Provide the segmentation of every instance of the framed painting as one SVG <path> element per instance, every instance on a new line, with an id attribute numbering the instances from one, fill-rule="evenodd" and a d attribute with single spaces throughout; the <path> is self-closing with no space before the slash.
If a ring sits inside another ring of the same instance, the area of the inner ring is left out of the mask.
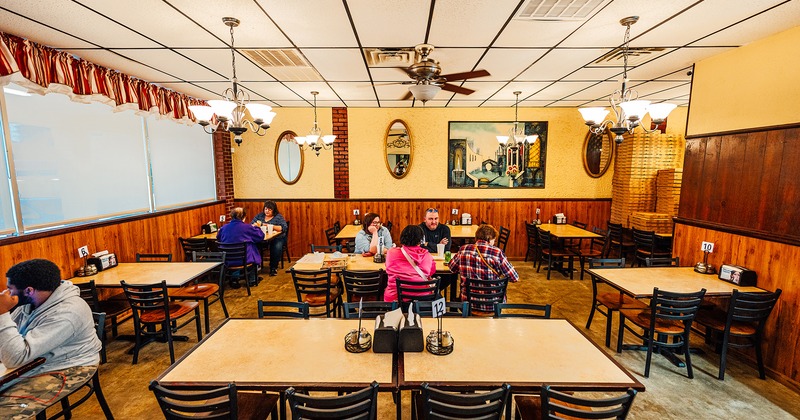
<path id="1" fill-rule="evenodd" d="M 448 133 L 448 188 L 545 188 L 545 169 L 548 122 L 519 122 L 518 126 L 525 136 L 537 136 L 536 140 L 531 143 L 524 141 L 518 144 L 509 139 L 508 145 L 501 145 L 496 137 L 509 134 L 513 127 L 513 122 L 457 122 L 450 121 Z"/>

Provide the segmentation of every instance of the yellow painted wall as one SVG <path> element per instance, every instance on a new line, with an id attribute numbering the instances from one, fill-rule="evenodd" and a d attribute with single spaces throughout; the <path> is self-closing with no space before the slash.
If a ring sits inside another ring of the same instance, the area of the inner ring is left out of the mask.
<path id="1" fill-rule="evenodd" d="M 350 197 L 354 199 L 387 198 L 409 199 L 426 198 L 610 198 L 613 164 L 605 175 L 594 180 L 584 172 L 581 153 L 587 129 L 576 108 L 519 108 L 519 121 L 549 121 L 545 189 L 448 189 L 446 178 L 448 121 L 513 121 L 513 108 L 504 108 L 348 108 L 350 170 Z M 277 178 L 274 159 L 276 138 L 285 130 L 292 130 L 302 135 L 313 125 L 313 109 L 280 108 L 266 137 L 258 138 L 247 132 L 242 147 L 236 147 L 233 156 L 235 197 L 239 199 L 256 198 L 333 198 L 333 152 L 323 150 L 318 157 L 306 150 L 304 170 L 298 184 L 286 185 Z M 395 179 L 388 172 L 384 159 L 384 137 L 389 124 L 395 119 L 403 119 L 407 124 L 412 136 L 414 150 L 409 174 L 403 179 Z M 687 108 L 677 108 L 670 116 L 667 132 L 684 134 Z M 318 112 L 320 128 L 326 133 L 332 133 L 331 109 L 320 108 Z"/>
<path id="2" fill-rule="evenodd" d="M 687 135 L 693 135 L 795 123 L 800 122 L 800 61 L 800 26 L 696 63 L 693 81 Z"/>

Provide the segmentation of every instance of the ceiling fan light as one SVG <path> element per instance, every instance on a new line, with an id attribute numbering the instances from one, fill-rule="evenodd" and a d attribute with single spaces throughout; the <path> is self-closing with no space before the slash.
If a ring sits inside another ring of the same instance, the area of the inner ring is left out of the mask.
<path id="1" fill-rule="evenodd" d="M 190 111 L 194 114 L 195 118 L 199 121 L 210 121 L 213 117 L 214 113 L 213 109 L 209 106 L 198 105 L 189 106 Z"/>
<path id="2" fill-rule="evenodd" d="M 586 124 L 591 125 L 599 124 L 603 122 L 606 116 L 610 111 L 602 107 L 585 107 L 578 109 L 586 123 Z"/>
<path id="3" fill-rule="evenodd" d="M 653 122 L 663 122 L 671 112 L 678 105 L 669 103 L 658 103 L 649 105 L 648 111 Z"/>
<path id="4" fill-rule="evenodd" d="M 218 117 L 223 117 L 227 119 L 232 119 L 233 112 L 236 107 L 237 106 L 235 102 L 223 100 L 209 100 L 208 102 L 210 106 Z"/>
<path id="5" fill-rule="evenodd" d="M 416 99 L 424 102 L 433 99 L 438 93 L 441 89 L 441 87 L 435 85 L 425 84 L 418 84 L 418 85 L 409 86 L 409 90 Z"/>

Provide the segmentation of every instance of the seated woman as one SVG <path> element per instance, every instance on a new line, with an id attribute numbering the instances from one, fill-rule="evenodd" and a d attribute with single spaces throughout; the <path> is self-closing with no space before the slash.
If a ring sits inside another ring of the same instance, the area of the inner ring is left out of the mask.
<path id="1" fill-rule="evenodd" d="M 392 247 L 392 239 L 389 230 L 385 227 L 381 226 L 380 218 L 378 214 L 374 213 L 368 213 L 364 216 L 363 223 L 363 229 L 358 232 L 355 238 L 355 248 L 353 252 L 358 253 L 364 253 L 369 252 L 374 254 L 377 253 L 379 242 L 382 241 L 383 245 L 383 253 L 386 253 L 388 249 Z"/>
<path id="2" fill-rule="evenodd" d="M 406 280 L 415 280 L 426 281 L 436 272 L 436 264 L 431 255 L 426 249 L 421 247 L 420 244 L 424 236 L 422 229 L 417 225 L 409 225 L 402 230 L 400 237 L 401 247 L 393 248 L 388 251 L 386 257 L 386 269 L 388 280 L 383 299 L 388 302 L 398 300 L 396 280 L 398 276 Z"/>
<path id="3" fill-rule="evenodd" d="M 466 278 L 479 279 L 487 281 L 497 280 L 504 278 L 511 282 L 515 282 L 519 280 L 518 274 L 500 248 L 493 246 L 498 234 L 493 226 L 486 224 L 480 226 L 475 235 L 476 243 L 463 245 L 448 264 L 451 272 L 460 274 L 461 282 L 461 300 L 466 302 Z M 477 310 L 488 312 L 493 312 L 494 308 L 488 305 L 477 305 Z"/>
<path id="4" fill-rule="evenodd" d="M 282 257 L 283 249 L 286 245 L 286 235 L 282 234 L 288 229 L 288 225 L 285 219 L 278 209 L 277 204 L 273 201 L 269 200 L 264 202 L 264 210 L 253 218 L 251 224 L 258 227 L 265 226 L 269 224 L 273 225 L 273 231 L 280 233 L 269 241 L 270 267 L 269 276 L 276 276 L 278 265 Z"/>

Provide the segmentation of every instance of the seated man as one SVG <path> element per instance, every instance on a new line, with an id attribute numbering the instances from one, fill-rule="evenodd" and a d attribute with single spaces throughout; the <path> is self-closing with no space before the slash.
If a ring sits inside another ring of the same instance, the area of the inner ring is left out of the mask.
<path id="1" fill-rule="evenodd" d="M 439 223 L 439 214 L 437 209 L 433 208 L 427 208 L 424 221 L 420 226 L 423 230 L 424 236 L 422 247 L 426 249 L 431 253 L 438 253 L 437 244 L 445 244 L 445 251 L 449 250 L 451 238 L 451 234 L 449 226 Z"/>
<path id="2" fill-rule="evenodd" d="M 247 243 L 247 251 L 246 264 L 252 264 L 261 265 L 262 259 L 258 246 L 264 239 L 264 232 L 258 227 L 244 222 L 246 215 L 246 210 L 241 207 L 236 207 L 231 212 L 231 221 L 220 228 L 217 237 L 217 242 L 226 244 Z M 251 278 L 247 279 L 251 286 L 256 285 L 256 275 L 254 271 L 250 271 Z"/>
<path id="3" fill-rule="evenodd" d="M 100 361 L 99 352 L 103 346 L 97 336 L 91 309 L 80 296 L 79 288 L 68 281 L 62 281 L 60 270 L 53 262 L 42 259 L 35 259 L 15 264 L 7 273 L 7 289 L 0 292 L 0 361 L 8 368 L 18 367 L 40 357 L 46 358 L 45 363 L 0 389 L 0 418 L 5 419 L 32 416 L 58 400 L 57 396 L 66 396 L 93 376 Z M 19 301 L 19 306 L 12 310 Z"/>

